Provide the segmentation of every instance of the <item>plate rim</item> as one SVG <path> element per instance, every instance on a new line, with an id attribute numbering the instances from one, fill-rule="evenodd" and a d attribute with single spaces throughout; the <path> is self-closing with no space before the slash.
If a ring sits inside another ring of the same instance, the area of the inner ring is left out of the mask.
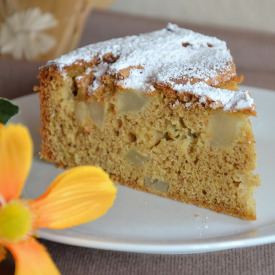
<path id="1" fill-rule="evenodd" d="M 259 228 L 255 229 L 265 231 L 257 235 L 249 234 L 250 230 L 239 235 L 235 234 L 231 236 L 214 237 L 202 242 L 198 241 L 194 241 L 191 243 L 183 243 L 175 244 L 177 243 L 170 244 L 149 242 L 133 241 L 129 242 L 121 240 L 99 239 L 93 236 L 88 238 L 82 237 L 80 233 L 74 232 L 73 228 L 67 229 L 74 233 L 62 235 L 62 230 L 58 231 L 54 230 L 49 231 L 44 229 L 38 231 L 38 237 L 45 240 L 52 241 L 57 243 L 82 247 L 106 250 L 125 252 L 152 254 L 193 254 L 211 252 L 233 249 L 250 247 L 273 243 L 275 242 L 275 223 L 270 225 L 263 225 Z M 241 88 L 248 90 L 256 90 L 275 94 L 275 90 L 257 87 L 242 85 Z M 33 93 L 12 99 L 14 103 L 21 100 L 25 100 L 39 95 Z"/>
<path id="2" fill-rule="evenodd" d="M 128 243 L 128 242 L 110 240 L 104 241 L 99 241 L 93 238 L 86 239 L 76 236 L 69 236 L 53 233 L 46 230 L 39 230 L 38 237 L 49 241 L 51 241 L 62 244 L 72 245 L 73 246 L 89 248 L 122 252 L 140 253 L 147 254 L 179 254 L 183 255 L 222 251 L 232 249 L 245 248 L 263 245 L 273 243 L 275 242 L 275 233 L 267 234 L 263 236 L 243 238 L 229 239 L 219 242 L 220 237 L 212 238 L 219 241 L 209 241 L 203 243 L 195 242 L 188 244 L 159 244 L 135 242 Z M 270 231 L 275 231 L 275 226 L 272 226 L 273 230 Z M 242 235 L 249 234 L 249 232 L 241 234 Z"/>

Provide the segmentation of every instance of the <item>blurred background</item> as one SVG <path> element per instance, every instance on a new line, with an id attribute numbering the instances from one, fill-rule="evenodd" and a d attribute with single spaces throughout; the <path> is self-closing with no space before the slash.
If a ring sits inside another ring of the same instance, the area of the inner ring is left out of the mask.
<path id="1" fill-rule="evenodd" d="M 84 42 L 89 43 L 122 35 L 149 31 L 165 25 L 167 21 L 175 22 L 181 25 L 214 35 L 213 28 L 221 30 L 234 30 L 246 32 L 255 32 L 273 35 L 275 31 L 275 18 L 274 14 L 275 6 L 275 0 L 195 0 L 190 1 L 185 0 L 79 0 L 0 0 L 0 55 L 4 57 L 11 57 L 15 59 L 32 60 L 46 60 L 56 57 L 77 47 Z M 108 10 L 109 18 L 105 18 L 106 14 L 101 16 L 105 21 L 98 20 L 88 27 L 89 34 L 82 36 L 83 30 L 87 29 L 86 19 L 97 16 L 99 9 Z M 122 19 L 120 24 L 112 25 L 112 19 L 115 14 Z M 127 23 L 123 21 L 126 15 L 133 17 Z M 162 24 L 153 24 L 157 22 L 162 22 Z M 106 25 L 108 29 L 101 28 Z"/>
<path id="2" fill-rule="evenodd" d="M 224 27 L 230 27 L 268 32 L 275 33 L 275 0 L 194 0 L 190 1 L 186 0 L 171 0 L 167 1 L 153 0 L 140 0 L 136 1 L 122 0 L 115 0 L 111 7 L 112 10 L 122 12 L 138 15 L 146 16 L 199 24 L 205 24 Z"/>

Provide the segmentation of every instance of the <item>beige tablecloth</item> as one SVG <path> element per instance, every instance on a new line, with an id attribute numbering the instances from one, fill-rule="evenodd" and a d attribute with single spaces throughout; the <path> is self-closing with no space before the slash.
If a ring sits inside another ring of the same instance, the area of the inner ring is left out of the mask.
<path id="1" fill-rule="evenodd" d="M 49 250 L 63 274 L 67 275 L 106 274 L 118 275 L 175 274 L 207 274 L 211 275 L 242 274 L 275 274 L 275 244 L 242 249 L 236 249 L 220 252 L 190 255 L 153 255 L 117 252 L 75 247 L 43 241 Z M 181 26 L 189 27 L 202 32 L 218 36 L 227 41 L 234 57 L 240 74 L 244 74 L 246 78 L 245 84 L 262 87 L 275 89 L 275 35 L 232 30 L 193 26 L 180 23 Z M 164 26 L 167 22 L 160 20 L 156 20 L 97 11 L 92 14 L 88 21 L 87 26 L 83 34 L 81 45 L 110 38 L 157 29 Z M 33 92 L 32 87 L 36 82 L 37 67 L 41 64 L 33 63 L 18 62 L 7 60 L 0 60 L 0 96 L 12 98 Z M 13 271 L 13 266 L 11 258 L 0 265 L 0 275 L 10 275 Z"/>

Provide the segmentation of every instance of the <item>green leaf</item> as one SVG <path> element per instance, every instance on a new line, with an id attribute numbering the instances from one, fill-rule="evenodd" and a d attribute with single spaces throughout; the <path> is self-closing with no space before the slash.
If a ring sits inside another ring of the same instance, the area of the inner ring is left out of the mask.
<path id="1" fill-rule="evenodd" d="M 0 123 L 5 124 L 6 124 L 9 119 L 13 116 L 18 113 L 19 109 L 18 106 L 15 105 L 8 100 L 3 98 L 0 98 Z"/>

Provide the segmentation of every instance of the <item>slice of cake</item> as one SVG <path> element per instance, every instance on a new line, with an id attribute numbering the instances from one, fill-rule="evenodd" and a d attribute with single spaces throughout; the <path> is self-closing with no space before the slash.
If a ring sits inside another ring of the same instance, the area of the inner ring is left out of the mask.
<path id="1" fill-rule="evenodd" d="M 40 69 L 40 94 L 42 133 L 42 142 L 41 157 L 62 167 L 70 167 L 87 164 L 100 166 L 106 170 L 114 180 L 127 186 L 169 198 L 207 208 L 246 219 L 256 219 L 253 192 L 259 181 L 253 173 L 255 166 L 255 143 L 249 119 L 250 115 L 255 115 L 255 105 L 248 92 L 237 89 L 241 78 L 236 75 L 236 69 L 226 43 L 216 38 L 207 36 L 170 24 L 164 29 L 151 33 L 115 39 L 81 48 L 50 62 Z"/>

